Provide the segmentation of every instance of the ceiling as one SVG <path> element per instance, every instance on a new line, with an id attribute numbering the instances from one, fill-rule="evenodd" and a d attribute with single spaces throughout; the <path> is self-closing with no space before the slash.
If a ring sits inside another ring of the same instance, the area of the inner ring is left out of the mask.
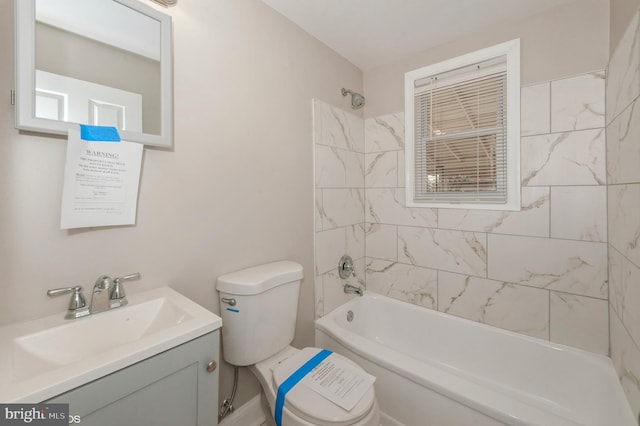
<path id="1" fill-rule="evenodd" d="M 489 26 L 499 22 L 522 19 L 555 7 L 581 0 L 262 0 L 267 4 L 364 71 L 399 60 L 408 56 L 480 31 Z"/>

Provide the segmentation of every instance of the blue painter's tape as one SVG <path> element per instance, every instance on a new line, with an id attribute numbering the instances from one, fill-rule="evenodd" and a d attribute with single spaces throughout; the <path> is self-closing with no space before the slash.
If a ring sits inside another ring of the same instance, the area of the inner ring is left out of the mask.
<path id="1" fill-rule="evenodd" d="M 89 141 L 112 142 L 120 142 L 121 139 L 117 130 L 115 127 L 101 126 L 94 126 L 90 125 L 80 124 L 80 135 L 81 139 Z"/>
<path id="2" fill-rule="evenodd" d="M 237 309 L 235 309 L 227 307 L 226 310 L 229 311 L 237 313 L 240 311 Z"/>
<path id="3" fill-rule="evenodd" d="M 322 350 L 300 367 L 287 378 L 278 388 L 274 417 L 275 422 L 277 426 L 281 426 L 282 422 L 282 412 L 284 407 L 285 395 L 302 379 L 312 370 L 331 354 L 332 352 L 326 349 L 322 349 Z"/>

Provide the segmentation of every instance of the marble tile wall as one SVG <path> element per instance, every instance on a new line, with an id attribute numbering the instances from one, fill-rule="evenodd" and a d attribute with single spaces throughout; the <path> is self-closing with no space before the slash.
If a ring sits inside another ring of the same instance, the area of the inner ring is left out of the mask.
<path id="1" fill-rule="evenodd" d="M 607 72 L 606 102 L 607 162 L 609 282 L 609 303 L 611 356 L 619 376 L 620 381 L 634 412 L 640 412 L 640 249 L 638 242 L 640 235 L 640 131 L 640 21 L 637 12 L 618 45 L 612 52 Z"/>
<path id="2" fill-rule="evenodd" d="M 604 71 L 598 71 L 522 88 L 521 148 L 522 192 L 522 210 L 517 212 L 456 209 L 409 208 L 405 207 L 404 142 L 404 116 L 402 112 L 364 120 L 352 114 L 319 101 L 314 101 L 314 122 L 316 194 L 316 315 L 320 316 L 348 300 L 337 273 L 337 261 L 344 252 L 355 259 L 357 276 L 350 278 L 352 284 L 430 309 L 434 309 L 506 329 L 604 354 L 609 354 L 607 251 L 608 234 L 624 233 L 607 225 L 607 193 Z M 622 253 L 635 253 L 635 248 L 628 247 Z M 622 193 L 620 199 L 630 199 L 633 195 Z"/>
<path id="3" fill-rule="evenodd" d="M 365 119 L 364 123 L 365 235 L 366 289 L 415 304 L 506 329 L 604 354 L 609 354 L 607 259 L 605 88 L 604 71 L 598 71 L 522 88 L 521 149 L 522 209 L 518 212 L 452 209 L 406 208 L 404 200 L 404 114 L 400 113 Z"/>
<path id="4" fill-rule="evenodd" d="M 315 191 L 315 297 L 316 316 L 319 317 L 345 302 L 350 296 L 345 295 L 342 289 L 343 280 L 339 278 L 337 271 L 338 261 L 343 254 L 348 253 L 353 259 L 357 276 L 349 279 L 350 284 L 364 286 L 365 241 L 364 210 L 364 171 L 365 165 L 364 122 L 362 118 L 318 100 L 313 100 Z"/>

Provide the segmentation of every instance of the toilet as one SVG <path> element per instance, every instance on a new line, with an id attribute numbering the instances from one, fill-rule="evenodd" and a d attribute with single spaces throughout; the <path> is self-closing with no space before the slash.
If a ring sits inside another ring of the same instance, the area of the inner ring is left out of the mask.
<path id="1" fill-rule="evenodd" d="M 281 419 L 281 426 L 315 426 L 319 425 L 344 426 L 378 426 L 380 414 L 372 385 L 351 410 L 346 410 L 303 384 L 298 383 L 287 391 L 283 406 L 278 407 L 277 400 L 278 389 L 284 382 L 286 388 L 293 373 L 313 362 L 312 358 L 326 354 L 322 349 L 310 347 L 298 350 L 290 345 L 294 337 L 300 284 L 303 277 L 303 269 L 300 264 L 290 261 L 281 261 L 253 267 L 221 276 L 217 280 L 222 320 L 223 359 L 234 366 L 247 366 L 261 383 L 263 405 L 270 413 L 268 424 L 275 425 L 274 417 Z M 357 364 L 335 352 L 329 356 L 349 364 L 358 371 L 363 371 Z"/>

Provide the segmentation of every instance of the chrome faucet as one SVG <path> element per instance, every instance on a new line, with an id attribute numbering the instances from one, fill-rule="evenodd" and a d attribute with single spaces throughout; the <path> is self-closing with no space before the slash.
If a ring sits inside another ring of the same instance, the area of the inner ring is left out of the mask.
<path id="1" fill-rule="evenodd" d="M 98 277 L 94 285 L 90 305 L 90 313 L 92 314 L 104 311 L 110 309 L 110 292 L 114 284 L 113 280 L 108 276 L 105 275 Z"/>
<path id="2" fill-rule="evenodd" d="M 65 319 L 74 319 L 116 308 L 128 304 L 122 282 L 135 279 L 141 278 L 141 273 L 136 273 L 113 279 L 109 276 L 103 275 L 99 277 L 94 284 L 90 304 L 87 304 L 82 291 L 82 286 L 69 287 L 54 289 L 47 291 L 47 295 L 52 297 L 73 292 L 68 308 Z"/>
<path id="3" fill-rule="evenodd" d="M 351 294 L 356 294 L 360 296 L 364 295 L 363 294 L 363 289 L 359 287 L 354 286 L 347 283 L 345 283 L 343 287 L 343 289 L 344 293 Z"/>
<path id="4" fill-rule="evenodd" d="M 122 283 L 129 280 L 138 279 L 141 277 L 141 273 L 136 273 L 113 279 L 105 275 L 99 276 L 94 285 L 90 308 L 90 313 L 92 314 L 126 305 L 128 303 L 126 297 L 123 284 Z"/>

